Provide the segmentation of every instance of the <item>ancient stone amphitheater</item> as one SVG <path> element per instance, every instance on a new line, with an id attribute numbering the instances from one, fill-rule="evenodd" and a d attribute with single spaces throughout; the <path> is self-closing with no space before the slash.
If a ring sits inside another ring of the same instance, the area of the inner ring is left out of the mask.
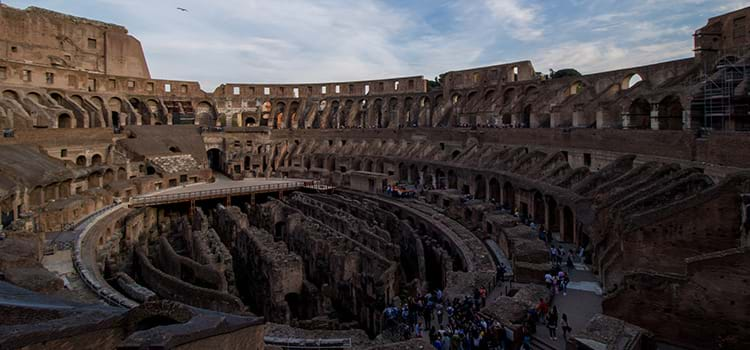
<path id="1" fill-rule="evenodd" d="M 477 287 L 487 289 L 488 297 L 476 314 L 503 331 L 508 348 L 519 348 L 527 334 L 537 349 L 750 349 L 750 172 L 750 57 L 749 8 L 712 18 L 695 33 L 695 57 L 589 75 L 542 75 L 527 61 L 443 73 L 436 82 L 416 76 L 371 81 L 287 84 L 225 84 L 205 93 L 197 82 L 152 79 L 139 42 L 120 26 L 35 8 L 19 9 L 0 4 L 0 192 L 2 235 L 0 257 L 0 348 L 195 349 L 210 348 L 249 349 L 412 349 L 432 347 L 426 337 L 405 339 L 386 316 L 389 308 L 438 289 L 449 298 L 472 298 Z M 570 315 L 574 333 L 563 342 L 549 341 L 543 325 L 530 335 L 528 316 L 541 297 Z M 545 275 L 556 268 L 548 252 L 557 246 L 573 252 L 569 295 L 554 294 L 544 287 Z"/>

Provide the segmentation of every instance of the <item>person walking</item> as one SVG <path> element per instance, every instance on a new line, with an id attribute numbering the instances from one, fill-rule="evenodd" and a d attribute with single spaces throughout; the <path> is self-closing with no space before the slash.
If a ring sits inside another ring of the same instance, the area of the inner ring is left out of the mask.
<path id="1" fill-rule="evenodd" d="M 573 260 L 572 255 L 568 255 L 566 266 L 569 274 L 575 267 Z"/>
<path id="2" fill-rule="evenodd" d="M 572 329 L 569 324 L 567 316 L 564 312 L 562 315 L 562 320 L 561 324 L 562 328 L 564 341 L 567 343 L 569 333 Z"/>
<path id="3" fill-rule="evenodd" d="M 558 312 L 556 306 L 554 306 L 551 312 L 548 314 L 547 319 L 547 325 L 551 339 L 555 341 L 557 340 L 556 329 L 557 331 L 558 319 Z"/>

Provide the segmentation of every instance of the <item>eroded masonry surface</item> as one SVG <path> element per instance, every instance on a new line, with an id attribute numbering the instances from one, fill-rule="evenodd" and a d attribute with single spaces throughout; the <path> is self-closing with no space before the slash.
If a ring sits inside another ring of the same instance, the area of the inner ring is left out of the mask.
<path id="1" fill-rule="evenodd" d="M 695 57 L 588 75 L 567 71 L 550 76 L 537 73 L 529 60 L 445 73 L 435 82 L 416 76 L 370 81 L 286 84 L 224 84 L 207 93 L 196 82 L 152 79 L 139 42 L 121 26 L 35 8 L 19 9 L 0 4 L 0 206 L 3 238 L 0 247 L 0 348 L 337 349 L 414 349 L 463 342 L 517 349 L 527 340 L 536 349 L 746 349 L 750 347 L 750 171 L 750 50 L 750 7 L 709 19 L 707 25 L 695 31 Z M 555 340 L 538 318 L 548 307 L 566 315 L 573 332 Z"/>

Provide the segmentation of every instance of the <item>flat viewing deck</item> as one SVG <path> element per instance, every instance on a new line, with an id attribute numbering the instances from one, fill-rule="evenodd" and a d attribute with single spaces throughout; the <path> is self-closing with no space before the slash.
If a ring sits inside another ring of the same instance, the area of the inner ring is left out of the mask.
<path id="1" fill-rule="evenodd" d="M 217 177 L 216 181 L 212 183 L 204 183 L 171 188 L 166 190 L 150 194 L 142 195 L 131 198 L 129 205 L 136 208 L 140 207 L 197 201 L 201 200 L 221 198 L 230 198 L 236 196 L 246 196 L 255 194 L 292 191 L 306 188 L 316 190 L 322 190 L 321 186 L 318 182 L 313 180 L 291 179 L 247 179 L 235 181 L 222 177 Z"/>

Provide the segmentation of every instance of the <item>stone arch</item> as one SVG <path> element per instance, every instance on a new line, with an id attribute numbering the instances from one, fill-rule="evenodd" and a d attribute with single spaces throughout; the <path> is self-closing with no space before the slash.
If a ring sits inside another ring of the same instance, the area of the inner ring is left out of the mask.
<path id="1" fill-rule="evenodd" d="M 39 104 L 41 104 L 42 101 L 41 96 L 39 93 L 35 92 L 32 91 L 32 92 L 27 93 L 26 97 L 35 102 Z"/>
<path id="2" fill-rule="evenodd" d="M 255 114 L 251 112 L 241 112 L 241 117 L 243 121 L 243 127 L 252 127 L 257 126 L 257 122 Z"/>
<path id="3" fill-rule="evenodd" d="M 362 160 L 357 158 L 352 160 L 352 164 L 351 166 L 352 170 L 357 171 L 362 171 Z"/>
<path id="4" fill-rule="evenodd" d="M 422 179 L 421 183 L 424 187 L 426 185 L 431 187 L 434 183 L 434 179 L 432 174 L 428 166 L 423 166 L 421 170 L 421 175 Z"/>
<path id="5" fill-rule="evenodd" d="M 409 167 L 408 169 L 409 181 L 411 183 L 418 183 L 420 178 L 419 173 L 419 171 L 417 165 L 412 163 Z"/>
<path id="6" fill-rule="evenodd" d="M 101 155 L 99 154 L 94 154 L 91 159 L 91 164 L 92 166 L 101 165 L 103 164 L 103 160 Z"/>
<path id="7" fill-rule="evenodd" d="M 121 167 L 117 169 L 117 179 L 118 181 L 122 181 L 127 180 L 127 172 L 125 168 Z"/>
<path id="8" fill-rule="evenodd" d="M 87 161 L 85 156 L 83 155 L 81 155 L 77 157 L 75 162 L 77 166 L 85 166 L 87 165 Z"/>
<path id="9" fill-rule="evenodd" d="M 374 115 L 371 121 L 369 126 L 378 128 L 382 128 L 385 123 L 383 119 L 383 99 L 377 98 L 373 104 L 373 113 Z"/>
<path id="10" fill-rule="evenodd" d="M 413 100 L 410 96 L 404 99 L 402 118 L 403 119 L 399 124 L 404 127 L 416 127 L 415 122 L 416 116 L 413 115 Z"/>
<path id="11" fill-rule="evenodd" d="M 417 119 L 418 121 L 418 127 L 424 127 L 422 126 L 432 127 L 432 102 L 428 96 L 422 96 L 419 100 L 419 115 Z"/>
<path id="12" fill-rule="evenodd" d="M 111 184 L 115 179 L 115 175 L 114 171 L 110 168 L 111 169 L 106 169 L 104 173 L 103 180 L 104 184 Z"/>
<path id="13" fill-rule="evenodd" d="M 682 130 L 683 126 L 683 115 L 684 109 L 678 96 L 672 95 L 668 95 L 659 102 L 658 127 L 659 129 L 676 130 Z"/>
<path id="14" fill-rule="evenodd" d="M 435 172 L 435 182 L 437 189 L 442 189 L 447 188 L 447 178 L 443 170 L 441 169 L 436 169 Z"/>
<path id="15" fill-rule="evenodd" d="M 469 93 L 467 96 L 467 103 L 471 103 L 475 102 L 476 96 L 478 96 L 478 91 L 475 90 L 470 92 Z"/>
<path id="16" fill-rule="evenodd" d="M 109 108 L 110 115 L 108 119 L 112 126 L 116 128 L 123 124 L 127 124 L 127 120 L 123 119 L 121 113 L 122 105 L 122 101 L 117 97 L 113 97 L 108 100 L 107 104 L 108 110 Z"/>
<path id="17" fill-rule="evenodd" d="M 573 242 L 575 238 L 574 235 L 574 229 L 575 225 L 574 218 L 575 217 L 573 211 L 570 207 L 566 206 L 563 209 L 563 213 L 561 223 L 561 237 L 562 241 L 567 242 Z"/>
<path id="18" fill-rule="evenodd" d="M 12 99 L 18 101 L 19 99 L 19 93 L 14 90 L 8 89 L 3 91 L 2 96 L 3 97 L 10 99 Z"/>
<path id="19" fill-rule="evenodd" d="M 325 160 L 325 169 L 331 172 L 334 172 L 336 168 L 336 156 L 334 155 L 329 155 Z"/>
<path id="20" fill-rule="evenodd" d="M 576 95 L 580 93 L 584 88 L 584 86 L 583 82 L 579 80 L 580 81 L 576 81 L 569 85 L 568 91 L 567 95 L 570 96 Z"/>
<path id="21" fill-rule="evenodd" d="M 533 108 L 531 104 L 527 104 L 524 108 L 522 112 L 520 123 L 520 127 L 525 128 L 529 128 L 531 124 L 532 108 Z"/>
<path id="22" fill-rule="evenodd" d="M 483 100 L 486 102 L 489 102 L 494 100 L 496 91 L 495 89 L 488 89 L 484 94 Z"/>
<path id="23" fill-rule="evenodd" d="M 638 98 L 632 102 L 628 110 L 629 118 L 629 128 L 648 128 L 650 127 L 649 123 L 651 114 L 651 105 L 647 99 L 640 97 L 642 98 Z"/>
<path id="24" fill-rule="evenodd" d="M 326 126 L 328 128 L 338 128 L 342 127 L 340 111 L 341 107 L 339 100 L 333 100 L 330 104 L 330 109 L 328 115 Z"/>
<path id="25" fill-rule="evenodd" d="M 546 196 L 546 203 L 548 210 L 549 215 L 546 217 L 546 221 L 547 231 L 551 233 L 551 232 L 555 232 L 559 231 L 559 219 L 557 201 L 552 196 Z"/>
<path id="26" fill-rule="evenodd" d="M 456 174 L 454 170 L 453 171 L 452 169 L 448 171 L 447 182 L 447 187 L 450 189 L 458 189 L 458 179 Z"/>
<path id="27" fill-rule="evenodd" d="M 70 99 L 78 105 L 82 107 L 84 106 L 84 102 L 83 98 L 79 95 L 73 95 L 69 97 L 71 98 Z"/>
<path id="28" fill-rule="evenodd" d="M 632 88 L 644 80 L 642 76 L 640 74 L 633 72 L 635 73 L 631 73 L 624 77 L 620 84 L 621 90 L 626 90 Z"/>
<path id="29" fill-rule="evenodd" d="M 354 119 L 351 124 L 351 127 L 366 128 L 367 126 L 367 118 L 368 112 L 370 108 L 369 101 L 366 99 L 361 99 L 358 103 L 358 110 L 354 116 Z"/>
<path id="30" fill-rule="evenodd" d="M 61 93 L 54 91 L 56 92 L 50 92 L 49 95 L 57 104 L 62 106 L 64 99 L 63 95 Z"/>
<path id="31" fill-rule="evenodd" d="M 282 101 L 280 101 L 276 103 L 274 114 L 273 125 L 274 128 L 282 128 L 284 125 L 284 121 L 286 108 L 286 104 Z"/>
<path id="32" fill-rule="evenodd" d="M 91 188 L 96 188 L 101 187 L 101 178 L 102 176 L 100 172 L 92 172 L 87 178 L 88 187 Z"/>
<path id="33" fill-rule="evenodd" d="M 503 94 L 503 98 L 502 102 L 504 106 L 507 105 L 515 99 L 516 89 L 514 88 L 509 88 L 504 90 Z"/>
<path id="34" fill-rule="evenodd" d="M 363 170 L 367 172 L 373 172 L 373 161 L 370 159 L 366 159 L 364 164 L 364 168 Z"/>
<path id="35" fill-rule="evenodd" d="M 346 99 L 343 104 L 338 114 L 338 126 L 341 128 L 355 127 L 357 125 L 355 119 L 359 115 L 358 110 L 354 110 L 354 101 L 350 99 Z M 352 120 L 349 119 L 352 118 Z"/>
<path id="36" fill-rule="evenodd" d="M 492 177 L 489 182 L 489 199 L 494 202 L 496 203 L 500 203 L 502 197 L 501 196 L 501 190 L 499 181 L 494 177 Z"/>
<path id="37" fill-rule="evenodd" d="M 205 101 L 200 101 L 196 106 L 194 111 L 197 125 L 208 127 L 212 127 L 216 126 L 216 118 L 214 117 L 213 108 L 209 102 Z"/>
<path id="38" fill-rule="evenodd" d="M 299 105 L 300 105 L 299 101 L 295 101 L 297 100 L 291 102 L 289 111 L 289 115 L 287 119 L 286 120 L 286 127 L 289 128 L 297 128 L 299 125 Z"/>
<path id="39" fill-rule="evenodd" d="M 474 196 L 476 199 L 480 199 L 482 200 L 486 199 L 487 193 L 487 184 L 483 175 L 479 174 L 475 176 L 474 183 Z"/>
<path id="40" fill-rule="evenodd" d="M 403 162 L 398 164 L 398 180 L 402 182 L 406 182 L 408 179 L 408 168 Z"/>
<path id="41" fill-rule="evenodd" d="M 218 172 L 222 171 L 224 163 L 224 157 L 223 153 L 220 149 L 216 148 L 211 148 L 206 151 L 207 153 L 208 164 L 211 169 Z"/>
<path id="42" fill-rule="evenodd" d="M 271 120 L 272 104 L 270 100 L 265 100 L 261 105 L 261 117 L 259 121 L 259 126 L 263 127 L 264 126 L 270 126 L 268 125 L 271 124 L 270 118 Z"/>
<path id="43" fill-rule="evenodd" d="M 532 200 L 533 206 L 533 221 L 538 224 L 544 224 L 546 219 L 545 210 L 544 197 L 540 191 L 534 191 Z"/>
<path id="44" fill-rule="evenodd" d="M 502 191 L 503 195 L 502 194 L 503 200 L 503 206 L 509 209 L 513 210 L 515 205 L 515 190 L 513 186 L 510 182 L 506 181 L 503 185 Z"/>
<path id="45" fill-rule="evenodd" d="M 74 119 L 67 113 L 60 113 L 62 114 L 58 115 L 57 122 L 57 127 L 61 129 L 72 128 L 74 128 Z"/>
<path id="46" fill-rule="evenodd" d="M 455 106 L 458 105 L 461 101 L 462 95 L 458 93 L 454 93 L 451 97 L 451 104 Z"/>

